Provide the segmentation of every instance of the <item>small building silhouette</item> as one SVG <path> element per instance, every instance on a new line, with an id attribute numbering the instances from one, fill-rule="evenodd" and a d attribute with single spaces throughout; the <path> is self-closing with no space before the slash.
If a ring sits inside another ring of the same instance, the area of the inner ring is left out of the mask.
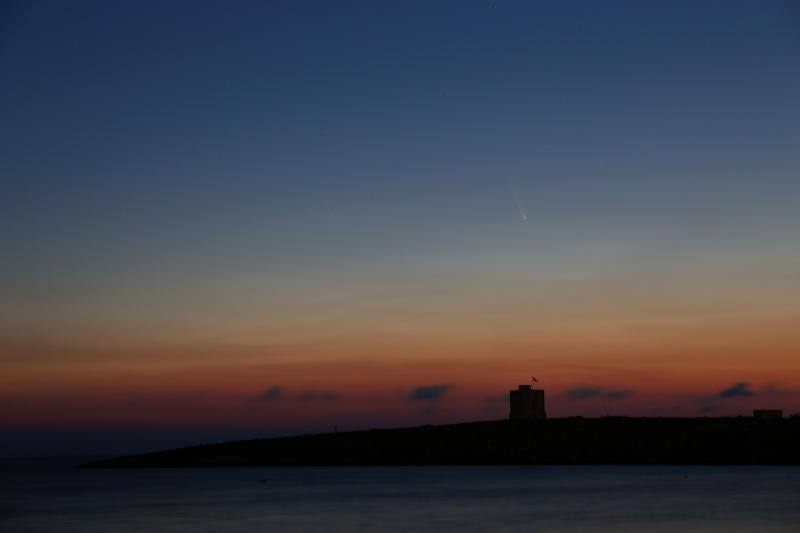
<path id="1" fill-rule="evenodd" d="M 753 410 L 753 417 L 757 419 L 783 419 L 783 411 L 778 409 L 763 409 L 761 410 Z"/>
<path id="2" fill-rule="evenodd" d="M 520 385 L 517 390 L 511 390 L 509 394 L 510 404 L 510 410 L 509 419 L 546 419 L 544 390 L 538 389 L 532 389 L 531 385 Z"/>

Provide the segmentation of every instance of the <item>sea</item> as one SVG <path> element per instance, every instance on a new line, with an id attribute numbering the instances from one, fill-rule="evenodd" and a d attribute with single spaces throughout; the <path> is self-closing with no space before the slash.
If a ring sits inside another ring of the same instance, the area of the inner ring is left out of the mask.
<path id="1" fill-rule="evenodd" d="M 800 468 L 753 466 L 515 466 L 206 468 L 126 470 L 88 470 L 75 468 L 77 460 L 0 461 L 0 531 L 17 532 L 184 532 L 193 531 L 224 532 L 429 531 L 644 532 L 649 531 L 800 532 Z"/>

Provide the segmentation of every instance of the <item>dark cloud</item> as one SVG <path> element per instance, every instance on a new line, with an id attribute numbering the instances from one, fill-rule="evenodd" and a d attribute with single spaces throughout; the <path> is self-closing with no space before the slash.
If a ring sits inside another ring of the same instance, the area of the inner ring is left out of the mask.
<path id="1" fill-rule="evenodd" d="M 322 391 L 320 394 L 320 399 L 321 399 L 325 401 L 333 401 L 338 400 L 339 396 L 339 394 L 333 391 Z"/>
<path id="2" fill-rule="evenodd" d="M 567 391 L 567 394 L 570 398 L 578 400 L 587 399 L 599 396 L 603 392 L 599 389 L 593 388 L 575 388 Z"/>
<path id="3" fill-rule="evenodd" d="M 435 409 L 433 405 L 427 405 L 423 410 L 423 414 L 428 415 L 430 415 L 434 413 Z"/>
<path id="4" fill-rule="evenodd" d="M 567 391 L 567 396 L 574 400 L 583 400 L 595 398 L 616 399 L 622 399 L 630 397 L 634 394 L 634 390 L 625 389 L 607 390 L 607 389 L 587 387 L 582 387 L 578 388 L 574 388 Z"/>
<path id="5" fill-rule="evenodd" d="M 339 399 L 339 393 L 329 390 L 306 390 L 301 392 L 294 398 L 298 401 L 303 402 L 313 402 L 317 401 L 326 402 L 335 401 Z M 274 401 L 282 399 L 286 396 L 286 389 L 278 386 L 273 386 L 266 389 L 253 399 L 257 401 Z"/>
<path id="6" fill-rule="evenodd" d="M 750 382 L 738 382 L 727 388 L 720 391 L 716 394 L 717 398 L 727 399 L 741 397 L 751 397 L 756 396 L 757 393 L 750 388 Z"/>
<path id="7" fill-rule="evenodd" d="M 314 400 L 316 395 L 314 391 L 303 391 L 297 395 L 297 399 L 300 401 L 305 402 L 309 402 Z"/>
<path id="8" fill-rule="evenodd" d="M 338 400 L 339 394 L 333 391 L 325 390 L 321 391 L 311 390 L 307 390 L 301 392 L 297 397 L 298 400 L 303 402 L 322 401 L 333 401 Z"/>
<path id="9" fill-rule="evenodd" d="M 413 401 L 438 400 L 442 398 L 446 392 L 453 388 L 453 386 L 448 384 L 438 384 L 436 385 L 431 385 L 418 387 L 412 390 L 410 394 L 409 399 Z"/>
<path id="10" fill-rule="evenodd" d="M 604 393 L 603 397 L 611 399 L 620 399 L 627 398 L 633 395 L 634 391 L 627 389 L 616 390 L 608 391 Z"/>
<path id="11" fill-rule="evenodd" d="M 757 389 L 753 389 L 751 382 L 737 382 L 726 388 L 715 393 L 711 396 L 706 396 L 698 398 L 699 403 L 712 403 L 718 399 L 744 398 L 759 397 L 784 398 L 797 394 L 799 390 L 781 388 L 771 384 L 767 384 Z"/>
<path id="12" fill-rule="evenodd" d="M 272 401 L 277 400 L 283 397 L 284 393 L 284 389 L 282 387 L 274 386 L 269 388 L 268 388 L 254 398 L 255 400 L 260 401 Z"/>

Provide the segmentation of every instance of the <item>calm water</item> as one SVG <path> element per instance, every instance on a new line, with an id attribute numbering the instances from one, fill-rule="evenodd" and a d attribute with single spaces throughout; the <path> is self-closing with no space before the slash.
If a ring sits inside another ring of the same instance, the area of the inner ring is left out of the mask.
<path id="1" fill-rule="evenodd" d="M 41 531 L 405 531 L 796 531 L 800 532 L 800 468 L 768 467 L 647 467 L 632 466 L 544 467 L 453 467 L 197 469 L 121 471 L 88 471 L 65 468 L 3 467 L 0 473 L 0 531 Z"/>

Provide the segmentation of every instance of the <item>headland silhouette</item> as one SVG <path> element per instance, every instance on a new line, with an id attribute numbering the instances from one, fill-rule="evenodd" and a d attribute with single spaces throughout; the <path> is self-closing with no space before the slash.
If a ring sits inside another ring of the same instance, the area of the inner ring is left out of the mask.
<path id="1" fill-rule="evenodd" d="M 546 418 L 544 390 L 523 385 L 509 392 L 509 418 L 504 420 L 319 434 L 248 440 L 196 446 L 102 460 L 84 465 L 89 468 L 207 467 L 282 466 L 428 465 L 531 464 L 739 464 L 800 465 L 800 417 L 783 418 L 781 410 L 755 410 L 752 417 L 664 418 L 660 417 Z"/>

